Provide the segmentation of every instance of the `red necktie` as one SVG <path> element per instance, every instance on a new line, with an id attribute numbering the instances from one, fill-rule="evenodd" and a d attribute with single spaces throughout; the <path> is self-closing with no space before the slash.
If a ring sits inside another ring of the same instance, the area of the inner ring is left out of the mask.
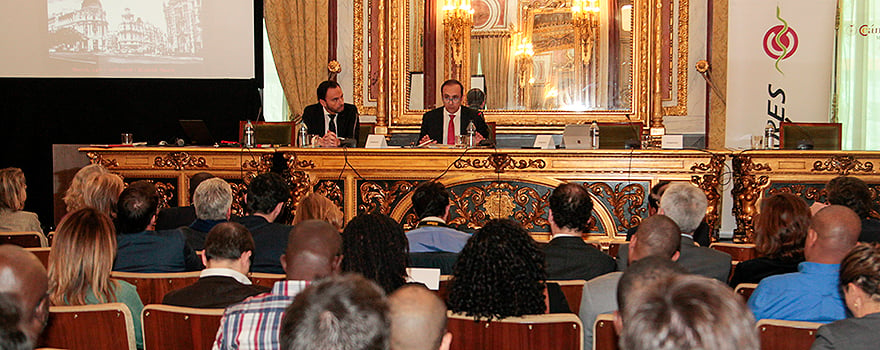
<path id="1" fill-rule="evenodd" d="M 454 119 L 455 115 L 454 114 L 450 114 L 450 119 L 448 124 L 447 139 L 447 144 L 453 145 L 456 143 L 455 140 Z"/>

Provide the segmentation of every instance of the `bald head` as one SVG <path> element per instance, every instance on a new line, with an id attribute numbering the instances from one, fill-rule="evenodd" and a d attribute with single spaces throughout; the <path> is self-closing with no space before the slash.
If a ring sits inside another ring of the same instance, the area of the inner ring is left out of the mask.
<path id="1" fill-rule="evenodd" d="M 15 298 L 21 313 L 19 327 L 34 344 L 41 332 L 48 317 L 48 277 L 46 269 L 35 255 L 18 246 L 10 245 L 0 245 L 0 293 L 7 293 Z"/>
<path id="2" fill-rule="evenodd" d="M 804 253 L 807 261 L 829 264 L 839 264 L 846 255 L 855 245 L 861 232 L 861 218 L 852 210 L 842 205 L 830 205 L 820 210 L 812 217 Z"/>
<path id="3" fill-rule="evenodd" d="M 432 350 L 441 349 L 441 345 L 447 347 L 451 338 L 445 341 L 447 317 L 446 312 L 446 305 L 432 292 L 420 285 L 408 285 L 398 289 L 389 298 L 389 312 L 391 324 L 391 350 Z"/>
<path id="4" fill-rule="evenodd" d="M 655 215 L 642 220 L 637 231 L 633 236 L 628 257 L 631 262 L 650 256 L 659 256 L 664 258 L 671 259 L 680 248 L 681 240 L 681 231 L 674 221 L 665 215 Z"/>
<path id="5" fill-rule="evenodd" d="M 341 251 L 342 239 L 337 229 L 327 222 L 316 220 L 309 220 L 297 224 L 290 232 L 285 253 L 280 259 L 288 280 L 316 280 L 339 272 L 342 260 Z"/>

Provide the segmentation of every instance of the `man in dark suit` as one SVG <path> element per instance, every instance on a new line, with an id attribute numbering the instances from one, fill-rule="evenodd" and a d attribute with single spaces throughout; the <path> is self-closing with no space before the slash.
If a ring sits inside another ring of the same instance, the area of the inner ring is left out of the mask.
<path id="1" fill-rule="evenodd" d="M 309 134 L 322 136 L 317 142 L 320 147 L 336 147 L 340 145 L 340 138 L 345 138 L 344 142 L 349 145 L 356 144 L 358 138 L 359 124 L 359 115 L 355 105 L 344 103 L 343 92 L 338 83 L 334 81 L 324 81 L 319 86 L 317 90 L 318 103 L 306 107 L 303 112 L 302 119 L 308 127 Z"/>
<path id="2" fill-rule="evenodd" d="M 246 275 L 250 267 L 250 259 L 254 249 L 254 242 L 246 228 L 238 223 L 222 223 L 215 226 L 208 234 L 205 244 L 205 252 L 201 258 L 207 268 L 201 272 L 199 280 L 192 285 L 170 292 L 164 296 L 162 304 L 200 308 L 224 308 L 230 305 L 235 304 L 251 296 L 267 292 L 270 288 L 253 285 Z"/>
<path id="3" fill-rule="evenodd" d="M 549 216 L 550 228 L 553 238 L 544 248 L 546 259 L 546 268 L 548 279 L 555 280 L 589 279 L 614 271 L 616 266 L 613 258 L 583 241 L 582 234 L 588 231 L 588 227 L 591 216 L 593 204 L 588 191 L 583 185 L 572 183 L 565 183 L 555 188 L 549 199 Z"/>
<path id="4" fill-rule="evenodd" d="M 477 143 L 489 137 L 489 130 L 484 119 L 475 110 L 462 106 L 463 86 L 459 81 L 452 79 L 443 83 L 441 87 L 442 98 L 444 106 L 425 113 L 422 120 L 420 135 L 420 143 L 431 142 L 453 145 L 460 135 L 467 135 L 467 128 L 469 123 L 473 122 L 477 132 L 475 136 Z"/>
<path id="5" fill-rule="evenodd" d="M 155 230 L 163 230 L 174 229 L 183 226 L 188 226 L 194 222 L 197 218 L 195 208 L 193 204 L 195 190 L 202 181 L 215 177 L 214 175 L 206 172 L 200 172 L 192 176 L 189 180 L 189 197 L 190 205 L 188 206 L 166 208 L 159 211 L 157 216 Z"/>
<path id="6" fill-rule="evenodd" d="M 249 215 L 234 220 L 245 226 L 251 233 L 254 239 L 255 245 L 251 272 L 273 273 L 284 274 L 280 260 L 288 241 L 288 236 L 292 226 L 274 222 L 280 215 L 289 196 L 289 190 L 283 178 L 276 173 L 263 173 L 254 178 L 249 185 L 246 200 Z"/>

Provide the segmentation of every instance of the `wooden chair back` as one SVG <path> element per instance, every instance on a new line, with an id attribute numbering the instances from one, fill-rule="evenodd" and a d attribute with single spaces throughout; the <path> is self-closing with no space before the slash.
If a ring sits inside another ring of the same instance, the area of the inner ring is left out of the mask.
<path id="1" fill-rule="evenodd" d="M 122 303 L 107 303 L 103 304 L 76 306 L 50 306 L 50 313 L 47 325 L 38 343 L 38 347 L 60 348 L 74 350 L 119 349 L 136 350 L 133 318 L 127 306 Z"/>
<path id="2" fill-rule="evenodd" d="M 600 314 L 594 323 L 593 340 L 593 344 L 585 344 L 587 345 L 591 345 L 594 350 L 618 350 L 618 341 L 619 337 L 613 323 L 613 314 L 609 314 Z"/>
<path id="3" fill-rule="evenodd" d="M 570 310 L 574 313 L 579 315 L 579 311 L 585 280 L 549 280 L 548 283 L 555 283 L 559 284 L 562 291 L 566 298 Z"/>
<path id="4" fill-rule="evenodd" d="M 611 242 L 608 247 L 608 254 L 616 259 L 618 256 L 619 251 L 623 245 L 628 244 L 628 242 Z"/>
<path id="5" fill-rule="evenodd" d="M 733 261 L 745 261 L 757 258 L 757 253 L 754 244 L 748 243 L 736 243 L 716 242 L 710 244 L 710 248 L 731 255 Z"/>
<path id="6" fill-rule="evenodd" d="M 112 271 L 111 278 L 123 280 L 132 284 L 136 287 L 139 295 L 144 305 L 153 304 L 161 304 L 164 295 L 171 291 L 179 289 L 193 284 L 199 279 L 200 271 L 189 272 L 169 273 L 137 273 Z"/>
<path id="7" fill-rule="evenodd" d="M 751 283 L 741 283 L 736 286 L 735 291 L 736 294 L 742 296 L 746 303 L 754 291 L 757 287 L 757 284 Z"/>
<path id="8" fill-rule="evenodd" d="M 144 342 L 145 349 L 151 350 L 162 349 L 177 349 L 210 350 L 214 341 L 219 328 L 224 309 L 204 309 L 155 304 L 144 306 L 142 321 Z"/>
<path id="9" fill-rule="evenodd" d="M 438 297 L 445 302 L 447 300 L 451 285 L 452 275 L 441 275 L 440 278 L 439 287 L 436 292 Z"/>
<path id="10" fill-rule="evenodd" d="M 575 350 L 583 349 L 583 333 L 581 320 L 575 314 L 557 314 L 529 315 L 521 317 L 510 317 L 502 320 L 486 321 L 482 320 L 476 321 L 471 317 L 449 312 L 448 317 L 447 330 L 453 334 L 452 343 L 450 349 L 455 350 L 486 349 L 498 349 L 517 350 L 540 349 Z"/>
<path id="11" fill-rule="evenodd" d="M 824 324 L 810 322 L 788 321 L 769 319 L 758 320 L 757 326 L 762 350 L 809 350 L 815 339 L 815 335 L 818 328 Z"/>
<path id="12" fill-rule="evenodd" d="M 48 245 L 47 239 L 41 233 L 28 231 L 24 232 L 4 232 L 0 233 L 0 244 L 11 244 L 20 246 L 25 248 L 42 247 L 47 247 Z"/>
<path id="13" fill-rule="evenodd" d="M 261 273 L 255 272 L 251 272 L 248 276 L 254 286 L 255 285 L 264 286 L 270 288 L 274 286 L 275 282 L 282 281 L 286 279 L 286 275 L 284 274 Z"/>
<path id="14" fill-rule="evenodd" d="M 49 256 L 51 249 L 50 247 L 38 247 L 34 248 L 25 248 L 25 250 L 29 251 L 35 255 L 48 270 L 48 262 Z"/>

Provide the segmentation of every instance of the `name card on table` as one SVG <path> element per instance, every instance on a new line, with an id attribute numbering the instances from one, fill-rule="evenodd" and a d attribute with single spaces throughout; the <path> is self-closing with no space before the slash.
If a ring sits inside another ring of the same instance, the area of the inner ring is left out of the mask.
<path id="1" fill-rule="evenodd" d="M 388 148 L 388 146 L 384 135 L 374 134 L 370 134 L 367 138 L 365 148 Z"/>
<path id="2" fill-rule="evenodd" d="M 661 149 L 683 149 L 683 135 L 663 135 L 661 141 Z"/>
<path id="3" fill-rule="evenodd" d="M 537 135 L 533 146 L 534 148 L 547 149 L 555 149 L 555 143 L 553 140 L 552 135 Z"/>

